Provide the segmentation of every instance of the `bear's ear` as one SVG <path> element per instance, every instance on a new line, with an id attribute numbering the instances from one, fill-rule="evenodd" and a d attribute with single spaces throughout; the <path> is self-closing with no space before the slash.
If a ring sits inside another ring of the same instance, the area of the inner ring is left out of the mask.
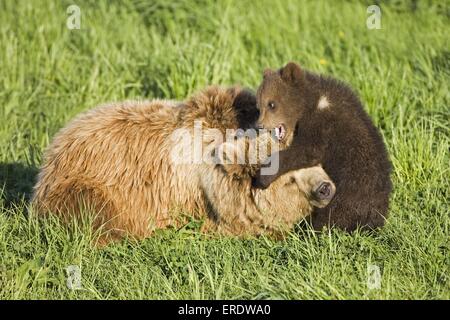
<path id="1" fill-rule="evenodd" d="M 288 62 L 284 67 L 279 70 L 280 75 L 283 80 L 288 83 L 297 83 L 301 82 L 304 76 L 304 74 L 302 70 L 299 65 L 293 62 Z"/>
<path id="2" fill-rule="evenodd" d="M 271 69 L 267 68 L 263 71 L 263 77 L 264 79 L 268 77 L 270 75 L 274 73 L 275 72 Z"/>
<path id="3" fill-rule="evenodd" d="M 244 129 L 248 128 L 258 119 L 259 113 L 257 107 L 256 97 L 253 91 L 246 89 L 242 89 L 238 92 L 234 94 L 233 107 L 236 112 L 237 119 L 238 121 L 239 127 Z"/>
<path id="4" fill-rule="evenodd" d="M 235 91 L 233 95 L 233 107 L 237 110 L 255 109 L 256 107 L 256 97 L 254 92 L 248 89 L 240 89 L 239 87 L 239 91 Z"/>

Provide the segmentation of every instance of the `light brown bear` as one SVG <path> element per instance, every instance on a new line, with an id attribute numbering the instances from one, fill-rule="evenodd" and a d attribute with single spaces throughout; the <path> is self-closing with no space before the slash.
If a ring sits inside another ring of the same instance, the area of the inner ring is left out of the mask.
<path id="1" fill-rule="evenodd" d="M 131 101 L 100 106 L 77 117 L 58 133 L 46 151 L 32 200 L 33 206 L 39 215 L 55 214 L 67 220 L 80 215 L 84 211 L 95 212 L 94 229 L 102 226 L 103 234 L 99 240 L 101 245 L 126 236 L 140 239 L 150 236 L 155 229 L 181 226 L 192 218 L 204 221 L 201 231 L 240 236 L 271 235 L 278 237 L 312 212 L 313 206 L 325 207 L 334 195 L 321 195 L 321 186 L 331 187 L 334 193 L 334 184 L 320 166 L 288 172 L 265 190 L 251 189 L 251 175 L 255 166 L 244 164 L 185 163 L 178 164 L 173 161 L 173 152 L 181 142 L 173 137 L 176 129 L 185 128 L 192 133 L 195 121 L 200 121 L 204 128 L 217 128 L 224 134 L 226 129 L 248 128 L 257 117 L 256 101 L 252 92 L 235 87 L 229 88 L 209 87 L 183 102 L 164 100 L 142 101 Z M 202 139 L 203 144 L 212 142 Z"/>

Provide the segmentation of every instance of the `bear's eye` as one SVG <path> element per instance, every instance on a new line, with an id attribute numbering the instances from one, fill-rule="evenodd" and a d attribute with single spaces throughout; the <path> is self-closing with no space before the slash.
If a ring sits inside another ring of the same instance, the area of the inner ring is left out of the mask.
<path id="1" fill-rule="evenodd" d="M 285 184 L 285 186 L 289 186 L 294 184 L 295 183 L 296 183 L 295 177 L 290 177 L 289 179 Z"/>
<path id="2" fill-rule="evenodd" d="M 271 110 L 275 109 L 275 102 L 271 101 L 269 101 L 268 104 L 269 109 L 273 109 Z"/>

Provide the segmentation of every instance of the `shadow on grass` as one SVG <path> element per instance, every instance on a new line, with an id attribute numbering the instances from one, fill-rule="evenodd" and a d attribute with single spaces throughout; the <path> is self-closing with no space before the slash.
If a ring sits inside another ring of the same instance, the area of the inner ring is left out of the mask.
<path id="1" fill-rule="evenodd" d="M 5 207 L 11 207 L 15 204 L 21 203 L 24 199 L 26 201 L 30 199 L 33 185 L 34 185 L 38 171 L 38 168 L 34 166 L 27 166 L 21 163 L 0 163 L 0 189 L 1 201 Z"/>

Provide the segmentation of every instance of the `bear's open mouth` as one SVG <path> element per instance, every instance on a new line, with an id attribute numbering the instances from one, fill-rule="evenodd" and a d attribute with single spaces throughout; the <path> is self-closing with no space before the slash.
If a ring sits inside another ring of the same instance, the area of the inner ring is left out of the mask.
<path id="1" fill-rule="evenodd" d="M 284 125 L 282 124 L 281 124 L 275 128 L 275 134 L 276 138 L 280 141 L 283 140 L 286 135 L 286 130 Z"/>

